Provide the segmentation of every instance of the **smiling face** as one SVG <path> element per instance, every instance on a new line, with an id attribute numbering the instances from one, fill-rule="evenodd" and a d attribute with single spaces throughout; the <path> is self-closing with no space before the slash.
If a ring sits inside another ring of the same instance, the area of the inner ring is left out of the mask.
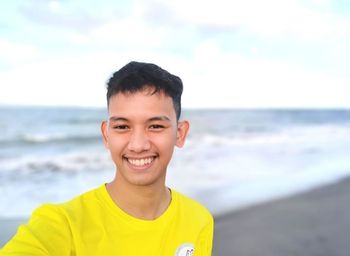
<path id="1" fill-rule="evenodd" d="M 102 123 L 101 128 L 105 145 L 109 150 L 117 169 L 117 173 L 116 180 L 125 184 L 142 186 L 153 185 L 153 184 L 164 185 L 167 166 L 173 154 L 174 146 L 183 147 L 189 126 L 187 121 L 177 122 L 172 99 L 161 92 L 152 94 L 153 89 L 147 87 L 145 90 L 134 93 L 119 93 L 111 97 L 109 103 L 109 120 Z"/>

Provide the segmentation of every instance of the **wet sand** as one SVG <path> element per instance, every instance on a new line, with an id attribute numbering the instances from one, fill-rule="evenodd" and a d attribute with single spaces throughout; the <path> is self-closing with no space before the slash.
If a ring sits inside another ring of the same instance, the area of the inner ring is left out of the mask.
<path id="1" fill-rule="evenodd" d="M 299 256 L 303 255 L 308 256 L 350 256 L 350 179 L 346 179 L 337 183 L 321 187 L 314 190 L 283 199 L 272 201 L 245 209 L 236 211 L 225 215 L 216 217 L 214 245 L 213 255 L 224 256 Z"/>
<path id="2" fill-rule="evenodd" d="M 20 219 L 0 219 L 0 248 L 14 235 L 16 231 L 18 226 L 26 222 L 26 220 Z"/>

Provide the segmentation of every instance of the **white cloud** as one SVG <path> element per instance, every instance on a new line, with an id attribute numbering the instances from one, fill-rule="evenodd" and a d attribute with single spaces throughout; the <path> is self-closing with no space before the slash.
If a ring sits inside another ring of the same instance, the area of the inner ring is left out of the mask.
<path id="1" fill-rule="evenodd" d="M 60 59 L 56 59 L 35 64 L 23 66 L 15 69 L 1 72 L 0 77 L 1 84 L 5 85 L 0 96 L 0 103 L 16 104 L 23 105 L 29 104 L 30 105 L 66 105 L 91 106 L 102 105 L 105 91 L 104 86 L 107 75 L 103 66 L 95 63 L 106 63 L 101 56 L 89 56 L 89 58 L 75 58 L 65 57 Z"/>
<path id="2" fill-rule="evenodd" d="M 10 70 L 0 71 L 0 82 L 5 88 L 0 95 L 0 103 L 78 105 L 105 105 L 104 86 L 110 74 L 131 60 L 136 60 L 156 63 L 183 79 L 185 85 L 183 107 L 331 107 L 350 106 L 345 88 L 350 82 L 349 75 L 342 78 L 324 74 L 320 71 L 311 71 L 304 68 L 302 63 L 290 64 L 284 55 L 274 61 L 264 54 L 258 44 L 247 45 L 248 57 L 234 47 L 223 50 L 220 38 L 208 36 L 209 40 L 204 40 L 199 36 L 192 36 L 190 32 L 196 33 L 195 26 L 208 26 L 233 28 L 238 26 L 245 33 L 266 37 L 275 43 L 274 39 L 320 40 L 331 38 L 335 43 L 329 45 L 344 63 L 348 63 L 336 45 L 343 38 L 350 40 L 350 22 L 347 17 L 337 16 L 330 12 L 328 0 L 309 0 L 308 5 L 303 1 L 252 0 L 242 1 L 219 0 L 215 2 L 178 0 L 170 2 L 162 1 L 154 15 L 163 10 L 172 18 L 159 14 L 165 23 L 155 24 L 147 20 L 151 6 L 141 0 L 136 2 L 130 16 L 111 17 L 84 30 L 63 32 L 72 44 L 78 45 L 85 44 L 92 52 L 81 51 L 81 56 L 69 57 L 69 53 L 59 58 L 50 55 L 42 57 L 48 61 L 38 63 L 33 61 L 38 54 L 38 48 L 23 44 L 14 44 L 6 40 L 0 40 L 0 57 L 11 63 L 20 63 L 24 59 L 28 60 Z M 184 44 L 180 50 L 172 52 L 166 49 L 175 49 L 179 42 Z M 62 8 L 51 2 L 51 9 L 58 11 Z M 182 30 L 178 28 L 179 24 L 187 24 Z M 182 37 L 189 34 L 189 38 Z"/>
<path id="3" fill-rule="evenodd" d="M 106 92 L 105 85 L 111 74 L 130 61 L 135 60 L 153 62 L 165 67 L 168 67 L 167 63 L 177 64 L 168 58 L 161 55 L 155 55 L 151 52 L 145 52 L 141 51 L 118 53 L 90 54 L 77 57 L 64 56 L 39 63 L 22 65 L 22 66 L 0 72 L 0 83 L 1 87 L 0 104 L 39 105 L 54 105 L 87 106 L 105 106 L 105 94 Z"/>
<path id="4" fill-rule="evenodd" d="M 33 58 L 37 56 L 39 52 L 37 48 L 31 45 L 16 43 L 10 41 L 5 39 L 0 39 L 0 56 L 1 60 L 10 64 L 15 64 L 19 62 L 27 60 Z"/>
<path id="5" fill-rule="evenodd" d="M 89 37 L 86 35 L 81 33 L 75 32 L 76 33 L 71 33 L 66 35 L 69 42 L 70 42 L 77 45 L 88 44 L 90 41 Z"/>
<path id="6" fill-rule="evenodd" d="M 48 4 L 49 10 L 55 13 L 60 13 L 58 12 L 62 11 L 63 7 L 61 3 L 59 1 L 53 0 L 51 1 L 49 1 Z"/>
<path id="7" fill-rule="evenodd" d="M 317 7 L 319 8 L 326 9 L 330 8 L 331 4 L 331 0 L 311 0 L 311 3 Z"/>
<path id="8" fill-rule="evenodd" d="M 120 45 L 127 46 L 131 47 L 136 46 L 144 48 L 151 47 L 159 47 L 164 45 L 164 40 L 168 32 L 164 29 L 151 27 L 141 20 L 136 16 L 132 16 L 122 20 L 115 19 L 105 23 L 97 27 L 90 30 L 87 36 L 91 41 L 96 42 L 104 43 L 108 45 L 115 43 Z"/>
<path id="9" fill-rule="evenodd" d="M 258 0 L 234 1 L 230 0 L 206 1 L 195 0 L 191 1 L 181 0 L 172 2 L 168 2 L 170 8 L 176 12 L 176 16 L 184 20 L 184 24 L 211 25 L 227 27 L 238 27 L 245 30 L 246 29 L 260 36 L 269 37 L 288 37 L 301 40 L 317 40 L 333 35 L 340 35 L 345 33 L 350 37 L 350 32 L 349 19 L 341 18 L 334 15 L 331 11 L 329 2 L 325 0 L 314 0 L 310 2 L 298 0 L 283 1 L 277 0 L 268 0 L 262 1 Z"/>
<path id="10" fill-rule="evenodd" d="M 225 107 L 307 107 L 350 107 L 347 95 L 347 86 L 350 82 L 350 78 L 341 79 L 336 77 L 330 77 L 318 72 L 305 71 L 302 67 L 280 62 L 276 62 L 265 59 L 253 59 L 237 54 L 229 54 L 215 50 L 215 54 L 213 54 L 207 59 L 200 54 L 192 65 L 183 71 L 186 83 L 185 88 L 184 106 L 189 107 L 212 107 L 216 108 Z"/>
<path id="11" fill-rule="evenodd" d="M 314 41 L 327 40 L 331 38 L 341 39 L 346 38 L 350 39 L 350 19 L 333 14 L 328 0 L 312 0 L 308 1 L 296 0 L 285 1 L 273 0 L 262 1 L 258 0 L 249 0 L 243 1 L 233 0 L 202 1 L 196 0 L 188 1 L 184 0 L 170 1 L 157 0 L 151 1 L 143 1 L 139 0 L 133 2 L 129 16 L 118 15 L 114 16 L 109 15 L 102 20 L 95 17 L 96 21 L 90 26 L 79 32 L 67 35 L 69 41 L 75 44 L 97 43 L 110 45 L 115 43 L 120 45 L 157 48 L 169 43 L 167 39 L 174 38 L 174 34 L 180 32 L 179 37 L 191 32 L 192 27 L 207 28 L 213 30 L 223 28 L 228 34 L 238 30 L 271 40 L 280 39 L 295 41 Z M 111 6 L 111 10 L 118 6 Z M 55 6 L 55 0 L 51 5 Z M 197 32 L 192 30 L 192 34 Z"/>
<path id="12" fill-rule="evenodd" d="M 183 108 L 197 108 L 210 107 L 214 108 L 233 107 L 350 107 L 346 89 L 350 81 L 349 77 L 342 78 L 332 77 L 316 72 L 309 72 L 298 66 L 266 59 L 250 58 L 237 54 L 229 54 L 223 51 L 212 41 L 207 41 L 199 46 L 193 59 L 186 59 L 180 56 L 172 56 L 140 51 L 132 53 L 128 52 L 112 54 L 92 54 L 77 58 L 65 57 L 0 73 L 0 80 L 2 85 L 6 85 L 0 95 L 0 103 L 25 104 L 94 106 L 105 106 L 105 83 L 111 74 L 133 59 L 148 62 L 153 62 L 181 77 L 184 83 Z"/>

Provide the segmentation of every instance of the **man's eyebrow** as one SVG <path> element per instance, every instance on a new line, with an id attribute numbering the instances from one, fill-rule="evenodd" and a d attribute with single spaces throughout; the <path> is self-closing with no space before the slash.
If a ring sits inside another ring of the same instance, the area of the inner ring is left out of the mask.
<path id="1" fill-rule="evenodd" d="M 166 121 L 170 122 L 171 121 L 170 118 L 164 115 L 160 116 L 157 116 L 149 118 L 147 121 L 151 122 L 154 121 Z M 116 116 L 111 116 L 109 119 L 109 121 L 117 122 L 118 121 L 124 121 L 126 122 L 130 120 L 124 117 Z"/>
<path id="2" fill-rule="evenodd" d="M 120 121 L 126 121 L 124 122 L 128 121 L 128 119 L 123 117 L 113 116 L 112 115 L 109 119 L 109 121 L 115 121 L 113 122 Z"/>
<path id="3" fill-rule="evenodd" d="M 169 122 L 171 121 L 169 117 L 165 116 L 157 116 L 153 117 L 147 120 L 150 121 L 165 121 Z"/>

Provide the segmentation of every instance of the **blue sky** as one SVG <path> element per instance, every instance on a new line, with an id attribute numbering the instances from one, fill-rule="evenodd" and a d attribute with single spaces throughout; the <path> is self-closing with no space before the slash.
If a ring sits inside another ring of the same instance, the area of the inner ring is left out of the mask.
<path id="1" fill-rule="evenodd" d="M 347 89 L 350 84 L 350 2 L 343 0 L 291 0 L 199 1 L 179 0 L 175 1 L 151 0 L 114 1 L 110 0 L 97 1 L 65 0 L 60 1 L 36 0 L 13 0 L 0 3 L 0 104 L 105 106 L 105 82 L 113 72 L 131 60 L 153 62 L 182 77 L 184 84 L 183 106 L 189 108 L 256 107 L 350 107 L 350 102 Z"/>

